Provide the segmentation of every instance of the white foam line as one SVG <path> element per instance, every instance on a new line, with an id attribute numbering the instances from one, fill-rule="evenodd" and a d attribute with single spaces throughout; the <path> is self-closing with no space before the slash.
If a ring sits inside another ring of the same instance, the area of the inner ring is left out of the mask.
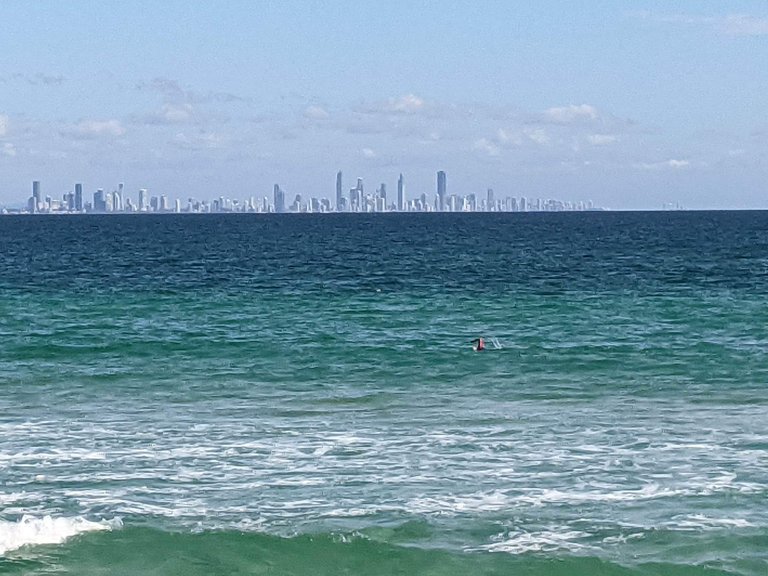
<path id="1" fill-rule="evenodd" d="M 762 486 L 749 484 L 735 485 L 730 477 L 721 477 L 712 482 L 685 487 L 662 487 L 654 482 L 633 490 L 612 490 L 606 485 L 602 490 L 590 491 L 565 491 L 558 489 L 535 489 L 521 494 L 502 491 L 482 492 L 464 495 L 438 496 L 431 497 L 421 496 L 410 500 L 406 508 L 423 513 L 446 513 L 491 512 L 502 511 L 512 506 L 526 505 L 538 507 L 550 504 L 581 504 L 615 502 L 635 502 L 674 497 L 715 494 L 724 491 L 737 490 L 741 493 L 751 493 L 765 490 Z"/>
<path id="2" fill-rule="evenodd" d="M 575 551 L 589 547 L 574 540 L 590 537 L 588 533 L 572 530 L 560 532 L 556 531 L 522 532 L 507 534 L 503 536 L 503 540 L 479 548 L 491 552 L 500 552 L 512 554 L 521 554 L 527 552 L 549 552 L 559 550 Z"/>
<path id="3" fill-rule="evenodd" d="M 754 524 L 745 519 L 739 518 L 714 518 L 699 514 L 693 514 L 677 522 L 671 522 L 667 525 L 672 528 L 700 530 L 705 529 L 732 528 L 745 528 L 754 527 Z"/>
<path id="4" fill-rule="evenodd" d="M 59 544 L 71 537 L 81 533 L 117 529 L 123 526 L 119 518 L 95 522 L 87 520 L 81 517 L 65 518 L 23 516 L 18 522 L 0 521 L 0 554 L 29 545 L 52 544 Z"/>

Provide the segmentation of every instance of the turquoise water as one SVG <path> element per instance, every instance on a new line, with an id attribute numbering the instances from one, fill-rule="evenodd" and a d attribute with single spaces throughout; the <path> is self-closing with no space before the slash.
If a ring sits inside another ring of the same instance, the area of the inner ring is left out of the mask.
<path id="1" fill-rule="evenodd" d="M 768 359 L 768 213 L 547 214 L 3 217 L 0 226 L 0 572 L 26 574 L 723 574 L 763 576 L 768 573 Z M 469 342 L 480 334 L 501 345 L 475 354 Z"/>

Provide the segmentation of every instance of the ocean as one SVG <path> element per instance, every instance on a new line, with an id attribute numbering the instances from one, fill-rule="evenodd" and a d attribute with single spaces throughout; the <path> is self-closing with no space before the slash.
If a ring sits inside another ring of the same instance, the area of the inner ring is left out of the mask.
<path id="1" fill-rule="evenodd" d="M 767 576 L 768 561 L 768 212 L 589 213 L 0 216 L 0 573 L 103 575 L 562 575 Z M 475 353 L 470 341 L 482 335 L 489 347 Z"/>

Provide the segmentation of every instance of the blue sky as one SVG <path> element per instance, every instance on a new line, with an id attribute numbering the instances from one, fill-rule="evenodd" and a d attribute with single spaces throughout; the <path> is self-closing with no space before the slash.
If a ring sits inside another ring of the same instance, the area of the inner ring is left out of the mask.
<path id="1" fill-rule="evenodd" d="M 408 196 L 434 192 L 436 170 L 447 171 L 449 193 L 464 194 L 494 188 L 496 195 L 588 200 L 613 209 L 655 209 L 674 202 L 689 208 L 768 208 L 768 4 L 762 1 L 573 2 L 445 1 L 138 1 L 110 2 L 2 0 L 0 10 L 0 205 L 21 205 L 29 194 L 33 178 L 42 180 L 44 193 L 56 198 L 82 181 L 87 192 L 124 182 L 131 193 L 141 187 L 180 198 L 268 196 L 277 181 L 287 193 L 333 197 L 336 170 L 344 171 L 345 187 L 360 175 L 372 189 L 384 181 L 393 189 L 399 172 L 405 174 Z"/>

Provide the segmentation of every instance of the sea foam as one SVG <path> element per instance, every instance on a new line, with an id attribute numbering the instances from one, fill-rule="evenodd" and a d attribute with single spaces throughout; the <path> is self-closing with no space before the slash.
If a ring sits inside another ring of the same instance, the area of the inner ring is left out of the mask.
<path id="1" fill-rule="evenodd" d="M 5 554 L 10 551 L 29 545 L 52 544 L 58 544 L 80 533 L 118 529 L 122 527 L 122 521 L 118 518 L 96 522 L 87 520 L 81 517 L 65 518 L 67 517 L 55 518 L 50 516 L 36 517 L 26 515 L 16 522 L 0 520 L 0 554 Z"/>
<path id="2" fill-rule="evenodd" d="M 580 531 L 563 529 L 562 531 L 552 530 L 547 530 L 531 533 L 522 531 L 499 536 L 497 541 L 477 549 L 493 552 L 501 552 L 513 554 L 520 554 L 530 552 L 551 552 L 561 550 L 575 552 L 590 548 L 586 545 L 576 541 L 585 538 L 590 534 Z"/>

